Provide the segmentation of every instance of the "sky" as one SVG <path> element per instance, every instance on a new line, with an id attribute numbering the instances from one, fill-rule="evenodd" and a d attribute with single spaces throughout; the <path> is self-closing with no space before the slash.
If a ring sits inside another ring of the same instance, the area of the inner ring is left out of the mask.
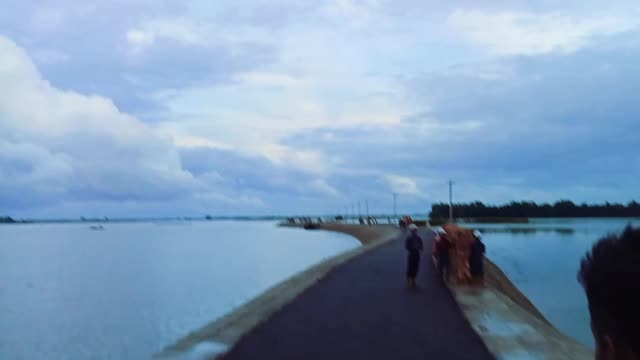
<path id="1" fill-rule="evenodd" d="M 454 200 L 502 203 L 512 200 L 598 202 L 640 200 L 638 140 L 640 125 L 640 4 L 634 1 L 548 1 L 320 0 L 316 1 L 258 0 L 228 2 L 203 0 L 21 1 L 0 0 L 0 173 L 0 214 L 26 217 L 336 214 L 367 204 L 371 213 L 393 212 L 393 193 L 398 193 L 398 212 L 427 212 L 431 203 L 448 200 L 448 179 L 453 179 Z"/>

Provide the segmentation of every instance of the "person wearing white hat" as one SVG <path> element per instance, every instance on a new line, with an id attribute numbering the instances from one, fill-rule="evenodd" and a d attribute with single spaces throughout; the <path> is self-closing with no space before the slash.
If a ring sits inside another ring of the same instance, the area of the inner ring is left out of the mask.
<path id="1" fill-rule="evenodd" d="M 486 251 L 486 247 L 482 240 L 482 234 L 476 229 L 473 233 L 474 237 L 474 241 L 471 245 L 469 260 L 470 273 L 473 278 L 479 280 L 483 279 L 484 269 L 484 255 Z"/>
<path id="2" fill-rule="evenodd" d="M 407 286 L 410 288 L 416 288 L 416 277 L 418 272 L 420 261 L 421 256 L 423 249 L 423 243 L 422 239 L 418 236 L 418 227 L 412 223 L 408 227 L 410 234 L 405 241 L 405 248 L 408 252 L 407 265 L 407 270 L 406 274 L 407 278 Z"/>
<path id="3" fill-rule="evenodd" d="M 440 275 L 445 282 L 447 281 L 449 276 L 450 262 L 450 249 L 452 248 L 452 244 L 448 237 L 447 233 L 441 228 L 438 232 L 436 240 L 434 243 L 435 251 L 435 256 L 437 260 L 437 265 Z"/>

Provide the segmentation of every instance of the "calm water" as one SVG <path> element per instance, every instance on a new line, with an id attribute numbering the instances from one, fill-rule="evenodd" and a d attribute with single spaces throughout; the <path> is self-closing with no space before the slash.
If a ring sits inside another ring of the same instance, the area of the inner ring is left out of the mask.
<path id="1" fill-rule="evenodd" d="M 358 246 L 357 242 L 349 236 L 325 232 L 307 232 L 294 229 L 277 228 L 273 222 L 229 222 L 107 224 L 104 231 L 92 231 L 85 224 L 0 226 L 0 359 L 144 359 L 191 331 L 222 315 L 273 285 L 325 258 Z"/>
<path id="2" fill-rule="evenodd" d="M 220 222 L 107 224 L 104 231 L 92 231 L 85 224 L 0 226 L 0 359 L 144 359 L 189 332 L 220 316 L 278 282 L 325 258 L 358 246 L 353 238 L 339 234 L 278 228 L 271 222 Z M 559 329 L 587 345 L 592 346 L 586 299 L 576 279 L 580 258 L 599 237 L 611 232 L 620 232 L 628 222 L 640 227 L 640 219 L 552 219 L 526 224 L 489 224 L 475 225 L 484 232 L 489 255 L 513 281 Z"/>
<path id="3" fill-rule="evenodd" d="M 590 330 L 587 303 L 583 290 L 577 281 L 577 274 L 581 258 L 597 239 L 609 233 L 622 231 L 627 224 L 640 225 L 640 219 L 549 219 L 547 220 L 535 220 L 528 224 L 503 224 L 475 225 L 483 231 L 488 255 L 530 299 L 548 319 L 562 331 L 588 346 L 593 347 L 593 341 Z"/>

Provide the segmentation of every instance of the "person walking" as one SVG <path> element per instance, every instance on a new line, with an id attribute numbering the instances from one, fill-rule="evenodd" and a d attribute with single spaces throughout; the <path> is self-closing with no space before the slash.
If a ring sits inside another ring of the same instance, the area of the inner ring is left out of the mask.
<path id="1" fill-rule="evenodd" d="M 474 236 L 474 241 L 471 245 L 469 260 L 469 267 L 471 276 L 473 281 L 481 284 L 483 283 L 484 267 L 484 255 L 486 251 L 486 247 L 482 240 L 482 234 L 476 229 L 473 234 Z"/>
<path id="2" fill-rule="evenodd" d="M 450 251 L 452 244 L 448 237 L 447 233 L 443 229 L 438 232 L 437 238 L 435 244 L 435 251 L 440 275 L 445 283 L 447 280 L 449 275 L 450 263 Z"/>
<path id="3" fill-rule="evenodd" d="M 420 261 L 421 256 L 423 251 L 423 243 L 422 239 L 418 236 L 418 227 L 414 224 L 410 224 L 408 228 L 410 232 L 409 236 L 405 239 L 405 248 L 408 252 L 407 265 L 406 278 L 407 276 L 407 286 L 410 288 L 416 288 L 416 277 L 418 272 Z"/>

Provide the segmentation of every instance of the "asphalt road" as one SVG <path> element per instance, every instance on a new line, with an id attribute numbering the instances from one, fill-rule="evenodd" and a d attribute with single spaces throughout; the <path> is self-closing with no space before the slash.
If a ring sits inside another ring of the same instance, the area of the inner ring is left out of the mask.
<path id="1" fill-rule="evenodd" d="M 430 251 L 433 234 L 422 231 L 421 236 L 425 242 L 425 255 L 421 262 L 418 280 L 419 288 L 415 290 L 405 289 L 406 254 L 402 237 L 354 259 L 333 270 L 330 274 L 277 313 L 267 322 L 259 326 L 239 341 L 223 359 L 293 359 L 297 360 L 330 359 L 456 359 L 494 359 L 475 332 L 470 328 L 450 293 L 442 283 L 430 260 Z"/>

